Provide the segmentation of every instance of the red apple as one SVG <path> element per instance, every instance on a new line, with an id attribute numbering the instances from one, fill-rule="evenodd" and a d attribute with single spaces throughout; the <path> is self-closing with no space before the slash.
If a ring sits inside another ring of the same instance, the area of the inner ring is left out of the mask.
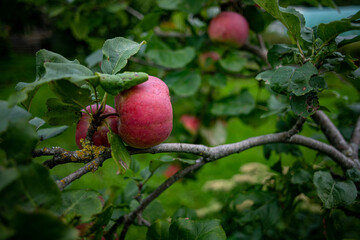
<path id="1" fill-rule="evenodd" d="M 180 121 L 189 132 L 193 134 L 196 134 L 200 126 L 200 120 L 195 116 L 185 114 L 181 116 Z"/>
<path id="2" fill-rule="evenodd" d="M 215 51 L 211 51 L 209 52 L 205 52 L 199 55 L 198 61 L 201 68 L 205 71 L 214 71 L 215 69 L 215 67 L 214 62 L 218 61 L 220 59 L 220 55 L 216 52 Z"/>
<path id="3" fill-rule="evenodd" d="M 172 176 L 182 168 L 177 164 L 172 164 L 170 165 L 169 165 L 167 169 L 166 169 L 164 173 L 163 173 L 166 178 L 170 178 Z"/>
<path id="4" fill-rule="evenodd" d="M 109 116 L 103 120 L 97 130 L 94 134 L 92 139 L 95 146 L 104 146 L 109 147 L 110 145 L 108 141 L 107 134 L 109 131 L 107 123 L 116 134 L 118 130 L 119 120 L 118 116 Z M 82 147 L 79 140 L 85 139 L 91 122 L 91 118 L 88 114 L 83 112 L 81 118 L 77 124 L 76 133 L 76 143 L 81 150 Z M 93 105 L 86 107 L 86 111 L 87 111 L 91 114 L 95 113 L 99 109 L 100 105 L 93 104 Z M 104 111 L 100 116 L 116 113 L 115 109 L 107 105 L 106 104 Z"/>
<path id="5" fill-rule="evenodd" d="M 166 84 L 158 78 L 151 76 L 150 75 L 147 81 L 118 94 L 115 98 L 115 107 L 117 112 L 120 116 L 120 124 L 118 133 L 123 140 L 125 142 L 130 146 L 137 148 L 148 148 L 159 144 L 168 138 L 172 130 L 173 119 L 172 106 L 170 101 L 169 90 Z"/>
<path id="6" fill-rule="evenodd" d="M 237 13 L 228 11 L 226 12 L 222 12 L 215 17 L 211 21 L 208 30 L 208 34 L 211 40 L 215 42 L 227 43 L 236 47 L 241 47 L 247 40 L 249 32 L 249 26 L 247 20 L 241 15 Z"/>

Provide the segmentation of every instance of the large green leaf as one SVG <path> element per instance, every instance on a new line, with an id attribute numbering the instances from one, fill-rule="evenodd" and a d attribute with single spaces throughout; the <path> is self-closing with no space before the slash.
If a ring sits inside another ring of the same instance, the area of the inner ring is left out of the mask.
<path id="1" fill-rule="evenodd" d="M 226 235 L 221 225 L 219 220 L 193 220 L 180 218 L 176 220 L 170 225 L 169 236 L 174 240 L 191 240 L 195 239 L 200 240 L 219 240 L 226 239 Z"/>
<path id="2" fill-rule="evenodd" d="M 238 51 L 230 51 L 229 53 L 225 55 L 225 57 L 220 59 L 219 62 L 221 67 L 228 71 L 233 72 L 240 72 L 244 67 L 247 61 L 246 57 L 245 57 Z"/>
<path id="3" fill-rule="evenodd" d="M 86 107 L 86 106 L 91 104 L 92 102 L 91 96 L 91 92 L 88 88 L 82 87 L 80 87 L 73 83 L 67 80 L 59 80 L 57 81 L 53 81 L 49 83 L 49 87 L 62 102 L 69 104 L 78 105 L 82 107 Z"/>
<path id="4" fill-rule="evenodd" d="M 273 67 L 281 65 L 296 64 L 300 63 L 302 61 L 298 48 L 284 44 L 274 44 L 269 50 L 267 56 L 268 56 L 268 60 L 269 62 L 272 66 Z"/>
<path id="5" fill-rule="evenodd" d="M 317 95 L 313 93 L 309 93 L 302 96 L 298 96 L 291 94 L 290 97 L 290 105 L 292 110 L 296 115 L 304 117 L 307 117 L 315 113 L 319 108 L 319 104 Z"/>
<path id="6" fill-rule="evenodd" d="M 295 94 L 297 96 L 301 96 L 309 92 L 314 89 L 310 84 L 310 80 L 312 76 L 318 74 L 318 71 L 312 63 L 308 62 L 302 66 L 298 68 L 287 66 L 281 67 L 272 72 L 271 78 L 269 80 L 270 87 L 274 92 L 285 95 L 291 93 Z"/>
<path id="7" fill-rule="evenodd" d="M 131 164 L 131 157 L 126 148 L 123 141 L 122 140 L 119 135 L 116 134 L 109 130 L 108 135 L 109 142 L 111 146 L 111 155 L 118 167 L 118 172 L 122 174 L 126 172 Z"/>
<path id="8" fill-rule="evenodd" d="M 175 72 L 167 75 L 164 81 L 167 85 L 176 95 L 185 97 L 193 95 L 197 92 L 200 87 L 201 83 L 201 76 L 197 72 L 188 70 L 183 70 L 185 71 Z"/>
<path id="9" fill-rule="evenodd" d="M 195 55 L 195 50 L 193 47 L 187 46 L 187 47 L 180 49 L 176 50 L 166 49 L 152 49 L 147 52 L 147 55 L 151 60 L 160 65 L 171 68 L 180 68 L 184 67 L 194 59 Z"/>
<path id="10" fill-rule="evenodd" d="M 90 220 L 93 215 L 101 212 L 102 208 L 102 204 L 98 193 L 94 191 L 80 189 L 82 190 L 67 190 L 62 192 L 62 203 L 61 207 L 56 208 L 52 209 L 59 215 L 65 215 L 69 214 L 72 215 L 81 216 L 81 221 L 86 222 Z"/>
<path id="11" fill-rule="evenodd" d="M 70 63 L 79 64 L 79 62 L 80 61 L 76 60 L 71 61 L 60 55 L 56 53 L 43 49 L 41 50 L 39 50 L 36 54 L 36 81 L 39 80 L 45 75 L 46 71 L 44 64 L 47 63 Z"/>
<path id="12" fill-rule="evenodd" d="M 9 185 L 17 179 L 19 175 L 17 169 L 15 168 L 0 168 L 0 192 Z"/>
<path id="13" fill-rule="evenodd" d="M 356 23 L 353 23 L 353 21 L 358 20 L 360 17 L 360 12 L 359 10 L 356 14 L 350 17 L 324 24 L 324 23 L 319 24 L 316 31 L 318 37 L 324 42 L 328 42 L 336 38 L 339 34 L 352 30 L 359 30 L 360 28 L 360 24 Z"/>
<path id="14" fill-rule="evenodd" d="M 146 240 L 169 240 L 169 227 L 170 225 L 168 221 L 165 221 L 157 220 L 149 227 L 146 236 Z"/>
<path id="15" fill-rule="evenodd" d="M 111 74 L 115 74 L 119 72 L 123 67 L 125 67 L 129 58 L 138 52 L 142 44 L 146 42 L 137 43 L 128 39 L 120 37 L 117 37 L 112 39 L 107 40 L 104 44 L 102 50 L 103 55 L 101 67 L 103 73 Z"/>
<path id="16" fill-rule="evenodd" d="M 313 179 L 319 198 L 323 201 L 325 208 L 332 208 L 340 206 L 348 205 L 354 202 L 357 196 L 357 189 L 354 183 L 350 180 L 344 181 L 340 181 L 334 180 L 329 172 L 321 171 L 317 171 L 314 175 Z"/>
<path id="17" fill-rule="evenodd" d="M 1 114 L 0 125 L 0 149 L 4 150 L 6 154 L 6 158 L 10 161 L 14 161 L 20 163 L 27 163 L 31 160 L 32 152 L 38 142 L 38 138 L 37 134 L 32 126 L 28 122 L 31 116 L 27 111 L 17 106 L 8 109 L 8 103 L 4 101 L 0 101 L 0 110 Z"/>
<path id="18" fill-rule="evenodd" d="M 43 166 L 39 164 L 33 163 L 32 164 L 19 166 L 17 167 L 23 189 L 24 194 L 32 204 L 36 207 L 51 208 L 49 207 L 57 206 L 61 204 L 61 194 L 59 189 L 50 175 L 49 171 Z"/>
<path id="19" fill-rule="evenodd" d="M 59 125 L 71 125 L 79 120 L 81 116 L 81 111 L 80 113 L 81 107 L 78 105 L 62 103 L 59 99 L 55 98 L 49 98 L 46 103 L 47 107 L 47 111 L 45 114 L 44 118 L 47 122 L 49 124 L 54 126 Z"/>
<path id="20" fill-rule="evenodd" d="M 254 2 L 264 9 L 270 14 L 284 24 L 293 37 L 298 40 L 310 41 L 309 37 L 304 33 L 311 30 L 305 28 L 305 20 L 304 16 L 293 8 L 287 7 L 289 8 L 283 8 L 279 6 L 279 0 L 254 0 Z"/>
<path id="21" fill-rule="evenodd" d="M 40 210 L 33 212 L 18 212 L 15 219 L 13 223 L 16 234 L 14 235 L 12 239 L 25 240 L 45 239 L 60 240 L 74 240 L 78 239 L 78 231 L 74 228 L 72 228 L 64 223 L 62 220 L 46 211 Z"/>
<path id="22" fill-rule="evenodd" d="M 44 84 L 59 80 L 67 80 L 79 86 L 83 84 L 85 81 L 96 82 L 99 76 L 95 76 L 91 70 L 82 65 L 75 63 L 59 63 L 47 62 L 43 64 L 46 72 L 41 79 L 31 83 L 21 83 L 16 86 L 17 92 L 9 97 L 9 105 L 12 106 L 24 101 L 29 97 L 33 97 L 35 91 Z M 28 107 L 29 103 L 30 102 L 26 101 Z"/>
<path id="23" fill-rule="evenodd" d="M 251 94 L 245 89 L 245 90 L 241 91 L 241 93 L 237 95 L 227 97 L 213 103 L 210 109 L 211 113 L 215 115 L 226 116 L 232 116 L 242 114 L 248 114 L 254 109 L 255 105 L 255 101 Z"/>
<path id="24" fill-rule="evenodd" d="M 100 84 L 105 91 L 113 95 L 117 95 L 117 94 L 130 88 L 134 86 L 144 82 L 148 80 L 148 74 L 141 72 L 126 72 L 114 75 L 106 74 L 96 73 L 100 78 Z"/>

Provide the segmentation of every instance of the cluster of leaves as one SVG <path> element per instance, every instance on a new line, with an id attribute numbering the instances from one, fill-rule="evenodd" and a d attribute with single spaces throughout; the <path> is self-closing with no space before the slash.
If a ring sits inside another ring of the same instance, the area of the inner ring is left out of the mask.
<path id="1" fill-rule="evenodd" d="M 315 171 L 302 160 L 295 163 L 285 174 L 281 172 L 281 162 L 279 168 L 278 164 L 270 170 L 272 177 L 263 179 L 264 183 L 256 184 L 245 182 L 237 184 L 228 194 L 221 193 L 217 195 L 222 204 L 222 219 L 223 225 L 230 239 L 281 239 L 302 238 L 323 239 L 325 235 L 329 239 L 359 238 L 359 234 L 355 231 L 349 231 L 350 226 L 355 227 L 359 224 L 359 219 L 343 213 L 338 209 L 354 211 L 358 205 L 356 200 L 357 191 L 354 183 L 358 183 L 359 171 L 352 169 L 347 171 L 348 180 L 335 179 L 326 171 Z M 344 229 L 340 229 L 338 225 L 343 220 Z M 323 205 L 325 207 L 324 214 L 321 209 Z M 319 202 L 318 195 L 323 202 Z M 212 214 L 219 217 L 217 213 Z M 352 221 L 351 225 L 346 224 Z"/>

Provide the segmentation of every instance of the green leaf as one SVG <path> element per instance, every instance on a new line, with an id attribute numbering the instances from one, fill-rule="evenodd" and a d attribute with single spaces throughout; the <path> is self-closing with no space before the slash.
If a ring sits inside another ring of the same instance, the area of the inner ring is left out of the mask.
<path id="1" fill-rule="evenodd" d="M 352 23 L 352 21 L 357 20 L 358 17 L 360 12 L 359 10 L 354 16 L 355 17 L 346 18 L 328 23 L 324 24 L 324 23 L 319 24 L 316 31 L 317 35 L 322 41 L 326 43 L 329 42 L 334 39 L 340 34 L 349 31 L 354 30 L 358 30 L 360 29 L 360 25 L 357 23 Z"/>
<path id="2" fill-rule="evenodd" d="M 81 111 L 80 113 L 81 108 L 80 106 L 71 104 L 66 104 L 55 98 L 49 98 L 46 103 L 47 107 L 47 111 L 45 114 L 44 118 L 47 122 L 49 124 L 53 126 L 60 125 L 71 125 L 79 120 L 81 116 Z"/>
<path id="3" fill-rule="evenodd" d="M 118 173 L 123 174 L 124 174 L 131 164 L 131 157 L 126 148 L 121 138 L 116 134 L 109 130 L 108 135 L 108 139 L 111 146 L 111 154 L 118 167 Z"/>
<path id="4" fill-rule="evenodd" d="M 248 21 L 248 22 L 250 29 L 257 33 L 260 33 L 264 31 L 266 26 L 266 21 L 264 15 L 260 9 L 258 9 L 252 2 L 252 4 L 248 6 L 244 9 L 243 14 L 246 19 L 251 19 L 251 21 Z"/>
<path id="5" fill-rule="evenodd" d="M 290 98 L 290 103 L 292 111 L 298 116 L 307 117 L 311 115 L 316 112 L 316 110 L 320 108 L 319 104 L 317 95 L 316 95 L 312 93 L 309 93 L 303 96 L 299 96 L 291 95 Z"/>
<path id="6" fill-rule="evenodd" d="M 197 218 L 197 214 L 195 210 L 194 209 L 183 206 L 176 210 L 176 212 L 172 215 L 172 219 L 182 218 L 195 219 Z"/>
<path id="7" fill-rule="evenodd" d="M 351 180 L 355 182 L 360 182 L 360 170 L 355 168 L 351 168 L 353 169 L 348 169 L 346 172 L 346 176 Z"/>
<path id="8" fill-rule="evenodd" d="M 62 192 L 62 203 L 61 207 L 54 208 L 53 210 L 59 215 L 63 215 L 65 216 L 69 214 L 73 216 L 73 215 L 77 216 L 81 216 L 81 222 L 86 222 L 90 220 L 94 214 L 100 213 L 102 209 L 102 204 L 98 193 L 94 191 L 80 189 L 82 190 L 67 190 Z"/>
<path id="9" fill-rule="evenodd" d="M 157 3 L 160 8 L 168 10 L 173 10 L 177 9 L 178 5 L 180 4 L 182 0 L 156 0 Z"/>
<path id="10" fill-rule="evenodd" d="M 227 80 L 226 75 L 225 75 L 221 73 L 214 73 L 216 74 L 208 75 L 206 76 L 208 81 L 211 86 L 216 87 L 225 87 L 226 85 Z"/>
<path id="11" fill-rule="evenodd" d="M 187 46 L 187 47 L 180 49 L 176 50 L 168 49 L 152 49 L 147 52 L 147 56 L 153 61 L 156 63 L 165 67 L 172 68 L 183 68 L 195 58 L 195 50 L 193 47 Z"/>
<path id="12" fill-rule="evenodd" d="M 16 168 L 0 168 L 0 192 L 4 189 L 9 185 L 15 181 L 19 176 L 18 172 Z"/>
<path id="13" fill-rule="evenodd" d="M 17 106 L 8 109 L 8 103 L 4 101 L 0 101 L 0 111 L 4 116 L 0 120 L 0 149 L 4 150 L 6 154 L 6 158 L 11 161 L 15 161 L 19 163 L 26 163 L 30 162 L 32 155 L 32 151 L 35 147 L 38 141 L 38 136 L 36 133 L 34 128 L 28 122 L 31 116 L 28 112 L 21 108 Z"/>
<path id="14" fill-rule="evenodd" d="M 260 73 L 256 76 L 256 80 L 260 81 L 261 80 L 262 80 L 266 83 L 264 84 L 269 84 L 271 79 L 274 74 L 276 70 L 277 69 L 270 69 L 272 70 L 267 70 Z"/>
<path id="15" fill-rule="evenodd" d="M 90 80 L 98 78 L 91 70 L 84 66 L 79 64 L 73 63 L 45 63 L 44 66 L 46 70 L 45 74 L 38 82 L 34 82 L 33 85 L 39 85 L 44 83 L 63 79 L 71 81 L 72 83 L 79 84 L 83 83 L 86 80 Z"/>
<path id="16" fill-rule="evenodd" d="M 51 138 L 55 137 L 61 134 L 68 129 L 68 126 L 58 126 L 60 127 L 48 128 L 40 129 L 38 132 L 38 134 L 41 142 L 42 141 Z"/>
<path id="17" fill-rule="evenodd" d="M 287 66 L 281 67 L 275 70 L 271 76 L 269 82 L 271 90 L 277 93 L 286 95 L 292 93 L 297 96 L 301 96 L 306 94 L 310 92 L 313 88 L 310 84 L 310 80 L 312 76 L 318 73 L 318 71 L 312 63 L 308 62 L 302 66 L 298 68 Z"/>
<path id="18" fill-rule="evenodd" d="M 90 30 L 90 25 L 88 19 L 83 16 L 82 16 L 79 14 L 77 14 L 74 20 L 70 22 L 70 28 L 74 36 L 77 40 L 83 40 L 87 38 Z"/>
<path id="19" fill-rule="evenodd" d="M 103 226 L 106 226 L 109 222 L 111 219 L 114 210 L 113 206 L 110 206 L 106 208 L 101 212 L 95 215 L 93 220 L 94 224 L 91 227 L 90 232 L 96 232 L 96 236 L 100 238 L 103 236 L 104 229 Z"/>
<path id="20" fill-rule="evenodd" d="M 152 201 L 145 209 L 142 215 L 145 219 L 151 222 L 153 222 L 157 220 L 158 219 L 162 218 L 165 212 L 165 211 L 160 201 L 158 200 L 154 200 L 156 201 Z"/>
<path id="21" fill-rule="evenodd" d="M 32 119 L 28 122 L 35 127 L 36 131 L 42 126 L 46 123 L 45 120 L 41 119 L 41 118 L 36 117 Z M 1 114 L 0 117 L 1 119 Z"/>
<path id="22" fill-rule="evenodd" d="M 167 75 L 164 81 L 167 85 L 176 95 L 180 96 L 185 97 L 193 95 L 197 92 L 200 87 L 201 83 L 201 76 L 197 72 L 188 70 L 183 70 L 185 71 L 171 73 Z"/>
<path id="23" fill-rule="evenodd" d="M 220 59 L 219 62 L 220 66 L 226 70 L 232 72 L 240 72 L 244 67 L 247 61 L 247 59 L 238 51 L 230 51 L 225 57 Z"/>
<path id="24" fill-rule="evenodd" d="M 251 94 L 245 89 L 244 88 L 238 95 L 230 96 L 220 100 L 213 103 L 210 109 L 211 113 L 215 115 L 222 116 L 233 116 L 241 114 L 248 114 L 254 109 L 255 105 L 255 101 Z"/>
<path id="25" fill-rule="evenodd" d="M 336 43 L 338 48 L 345 46 L 345 45 L 360 41 L 360 35 L 352 35 L 350 36 L 337 36 L 335 39 Z"/>
<path id="26" fill-rule="evenodd" d="M 156 0 L 157 3 L 160 8 L 167 10 L 179 10 L 187 13 L 191 13 L 194 14 L 199 12 L 202 8 L 204 4 L 207 0 L 199 0 L 195 1 L 189 0 Z"/>
<path id="27" fill-rule="evenodd" d="M 89 56 L 86 57 L 85 61 L 88 67 L 91 68 L 95 67 L 97 64 L 101 63 L 102 59 L 102 49 L 99 49 L 97 50 L 89 55 Z"/>
<path id="28" fill-rule="evenodd" d="M 329 172 L 321 171 L 317 171 L 314 175 L 313 179 L 316 189 L 318 195 L 324 204 L 325 208 L 332 208 L 345 205 L 349 205 L 354 202 L 357 196 L 357 190 L 355 184 L 350 180 L 344 181 L 340 181 L 334 180 Z"/>
<path id="29" fill-rule="evenodd" d="M 15 230 L 15 236 L 13 236 L 13 239 L 20 239 L 18 240 L 27 239 L 41 239 L 64 240 L 74 240 L 78 239 L 78 231 L 74 228 L 72 228 L 64 223 L 62 220 L 46 211 L 40 210 L 34 212 L 18 212 L 15 219 L 13 223 Z"/>
<path id="30" fill-rule="evenodd" d="M 289 7 L 287 8 L 283 8 L 279 6 L 278 0 L 254 0 L 254 2 L 264 9 L 270 14 L 284 24 L 284 25 L 295 39 L 305 41 L 309 41 L 309 37 L 305 35 L 305 19 L 303 15 L 294 9 Z"/>
<path id="31" fill-rule="evenodd" d="M 157 220 L 148 228 L 146 236 L 146 240 L 169 240 L 169 227 L 170 225 L 168 221 L 161 220 Z"/>
<path id="32" fill-rule="evenodd" d="M 278 95 L 280 96 L 271 95 L 267 102 L 267 104 L 269 111 L 261 116 L 261 118 L 264 118 L 273 115 L 282 114 L 286 113 L 289 108 L 287 98 L 284 96 Z"/>
<path id="33" fill-rule="evenodd" d="M 56 63 L 48 62 L 44 64 L 46 71 L 42 78 L 34 82 L 26 84 L 24 83 L 18 84 L 16 88 L 18 92 L 9 97 L 9 106 L 13 106 L 21 102 L 25 101 L 25 106 L 29 109 L 31 99 L 27 100 L 28 97 L 32 98 L 39 87 L 45 84 L 53 81 L 62 80 L 68 80 L 73 83 L 77 85 L 82 85 L 85 81 L 96 82 L 99 76 L 94 76 L 93 72 L 89 69 L 79 64 L 75 63 Z"/>
<path id="34" fill-rule="evenodd" d="M 44 64 L 47 63 L 69 63 L 80 64 L 78 60 L 75 60 L 71 61 L 67 59 L 59 54 L 43 49 L 41 50 L 39 50 L 36 54 L 36 81 L 40 80 L 44 75 L 45 75 L 46 71 Z"/>
<path id="35" fill-rule="evenodd" d="M 128 39 L 120 37 L 117 37 L 112 39 L 106 40 L 103 46 L 102 51 L 103 54 L 101 68 L 104 73 L 110 74 L 114 74 L 118 73 L 121 69 L 125 67 L 129 58 L 138 52 L 140 48 L 145 42 L 137 43 Z"/>
<path id="36" fill-rule="evenodd" d="M 87 88 L 82 87 L 78 87 L 77 85 L 66 80 L 60 80 L 56 81 L 53 81 L 49 83 L 49 87 L 62 102 L 69 104 L 78 105 L 83 108 L 92 103 L 91 95 L 91 91 Z"/>
<path id="37" fill-rule="evenodd" d="M 193 239 L 202 240 L 219 240 L 226 239 L 226 235 L 221 225 L 219 220 L 197 220 L 183 219 L 181 218 L 176 220 L 170 225 L 169 234 L 175 240 L 189 240 Z"/>
<path id="38" fill-rule="evenodd" d="M 125 72 L 120 74 L 112 75 L 106 74 L 96 73 L 100 78 L 100 84 L 105 91 L 113 95 L 116 95 L 121 92 L 131 88 L 132 87 L 148 80 L 148 74 L 141 72 Z"/>
<path id="39" fill-rule="evenodd" d="M 269 49 L 268 54 L 267 53 L 269 63 L 270 63 L 273 68 L 280 65 L 286 65 L 295 63 L 299 63 L 302 61 L 298 48 L 289 46 L 290 45 L 282 44 L 275 44 Z"/>
<path id="40" fill-rule="evenodd" d="M 303 184 L 307 182 L 311 181 L 312 177 L 310 173 L 307 171 L 303 169 L 296 169 L 294 173 L 291 178 L 291 183 L 294 184 Z"/>
<path id="41" fill-rule="evenodd" d="M 33 163 L 31 164 L 18 166 L 17 168 L 23 188 L 24 194 L 35 207 L 39 207 L 48 208 L 61 204 L 61 194 L 59 189 L 50 175 L 49 171 L 43 166 L 39 164 Z"/>

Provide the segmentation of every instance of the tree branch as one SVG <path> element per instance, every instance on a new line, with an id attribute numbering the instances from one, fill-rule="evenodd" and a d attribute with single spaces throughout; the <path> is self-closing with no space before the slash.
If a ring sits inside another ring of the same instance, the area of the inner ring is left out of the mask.
<path id="1" fill-rule="evenodd" d="M 349 145 L 336 127 L 324 112 L 320 111 L 316 111 L 316 113 L 312 115 L 313 120 L 318 124 L 323 132 L 330 143 L 332 145 L 345 154 L 346 156 L 351 157 L 352 155 L 352 149 Z"/>
<path id="2" fill-rule="evenodd" d="M 245 50 L 249 51 L 258 56 L 268 64 L 269 64 L 268 62 L 267 55 L 267 51 L 255 45 L 249 44 L 250 43 L 245 43 L 242 48 Z"/>
<path id="3" fill-rule="evenodd" d="M 350 145 L 353 151 L 353 155 L 352 158 L 356 160 L 358 160 L 358 154 L 360 142 L 360 115 L 358 118 L 354 129 L 350 140 Z"/>
<path id="4" fill-rule="evenodd" d="M 56 182 L 60 190 L 62 190 L 72 182 L 77 179 L 81 177 L 85 174 L 89 172 L 94 172 L 99 168 L 97 167 L 101 167 L 103 163 L 107 158 L 103 157 L 105 156 L 100 156 L 100 157 L 93 160 L 73 173 L 62 179 L 57 181 Z"/>

